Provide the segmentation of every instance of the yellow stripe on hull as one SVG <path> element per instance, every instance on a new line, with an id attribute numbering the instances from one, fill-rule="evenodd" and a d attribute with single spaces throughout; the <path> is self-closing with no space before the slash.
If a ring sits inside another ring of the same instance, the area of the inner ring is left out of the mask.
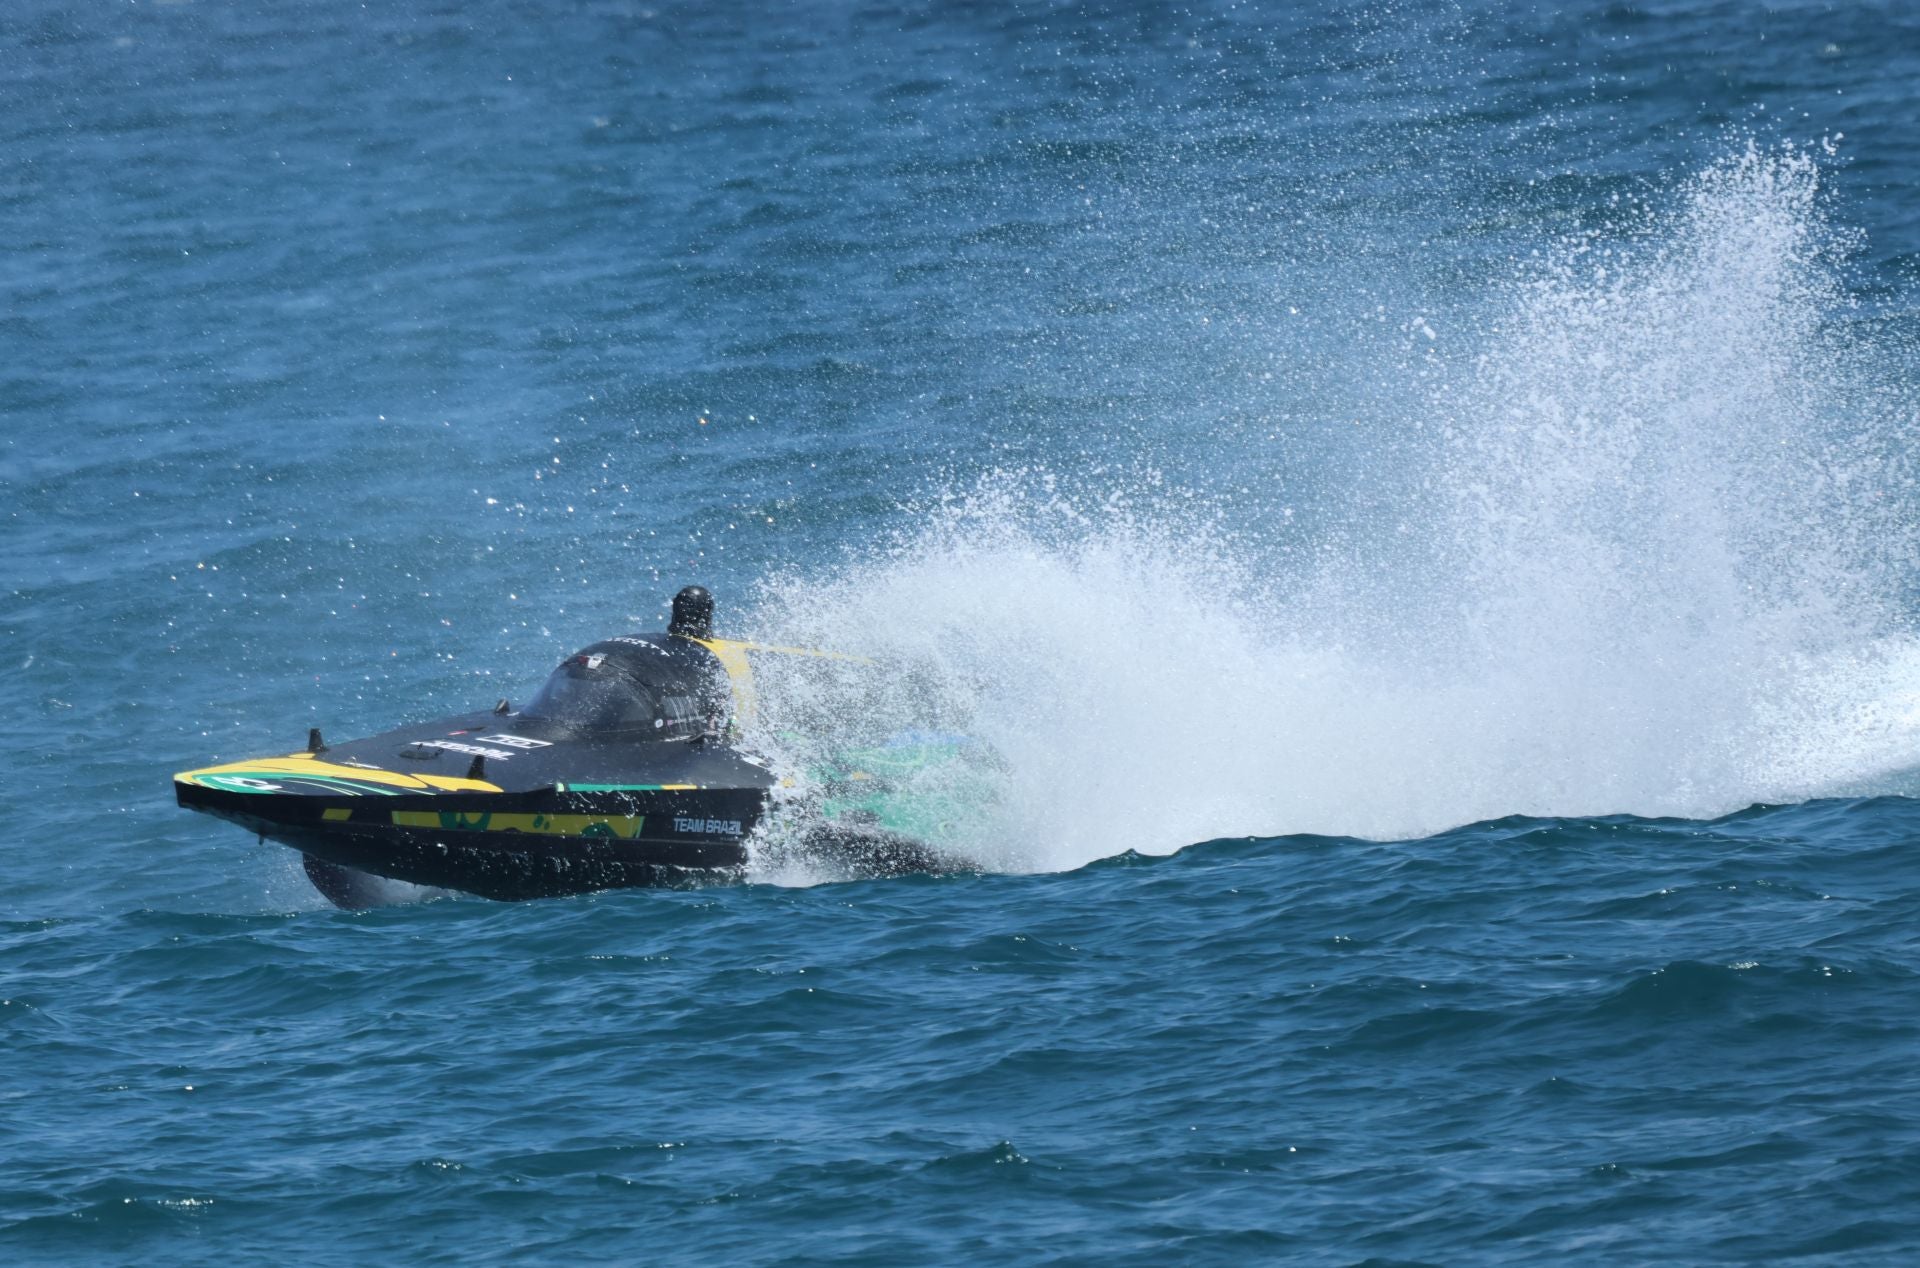
<path id="1" fill-rule="evenodd" d="M 393 826 L 454 831 L 513 832 L 546 835 L 631 839 L 639 836 L 644 822 L 644 816 L 625 816 L 525 813 L 394 811 L 392 817 Z"/>
<path id="2" fill-rule="evenodd" d="M 746 656 L 744 644 L 728 640 L 689 638 L 694 642 L 704 647 L 718 659 L 727 675 L 734 706 L 736 720 L 743 726 L 749 726 L 754 722 L 757 706 L 757 699 L 751 667 Z"/>
<path id="3" fill-rule="evenodd" d="M 435 775 L 416 775 L 324 762 L 307 752 L 276 758 L 263 758 L 205 768 L 176 774 L 175 781 L 201 786 L 219 787 L 199 777 L 205 776 L 258 774 L 290 776 L 313 776 L 351 780 L 414 791 L 464 791 L 501 792 L 500 786 L 486 781 Z"/>
<path id="4" fill-rule="evenodd" d="M 755 721 L 757 696 L 748 652 L 761 652 L 834 660 L 871 666 L 875 663 L 869 658 L 850 654 L 803 648 L 771 645 L 737 640 L 683 636 L 709 650 L 720 662 L 728 677 L 738 722 L 746 727 Z"/>

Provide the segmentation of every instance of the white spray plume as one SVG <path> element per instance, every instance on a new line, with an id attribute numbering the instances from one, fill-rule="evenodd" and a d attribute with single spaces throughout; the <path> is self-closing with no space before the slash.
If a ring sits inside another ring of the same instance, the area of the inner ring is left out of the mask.
<path id="1" fill-rule="evenodd" d="M 997 797 L 981 805 L 970 848 L 995 867 L 1062 868 L 1128 849 L 1160 853 L 1215 836 L 1312 832 L 1393 838 L 1509 814 L 1717 814 L 1757 801 L 1899 786 L 1920 760 L 1920 648 L 1907 633 L 1916 558 L 1911 395 L 1895 384 L 1905 353 L 1850 327 L 1837 272 L 1846 242 L 1824 220 L 1817 165 L 1805 154 L 1748 149 L 1691 181 L 1675 209 L 1620 237 L 1567 243 L 1517 279 L 1473 354 L 1442 368 L 1443 387 L 1405 411 L 1422 440 L 1390 445 L 1409 501 L 1370 538 L 1314 543 L 1236 537 L 1229 516 L 1154 511 L 1177 498 L 1073 498 L 1049 492 L 1046 478 L 1003 477 L 922 514 L 892 547 L 828 572 L 768 582 L 749 619 L 762 633 L 872 655 L 901 666 L 899 718 L 930 709 L 991 745 L 1005 760 Z M 1260 462 L 1259 454 L 1220 454 L 1236 470 Z"/>

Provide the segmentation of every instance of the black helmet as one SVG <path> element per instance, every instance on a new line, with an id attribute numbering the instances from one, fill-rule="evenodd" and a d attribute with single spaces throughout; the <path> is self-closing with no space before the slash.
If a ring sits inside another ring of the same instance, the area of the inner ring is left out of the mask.
<path id="1" fill-rule="evenodd" d="M 672 599 L 672 612 L 669 633 L 695 638 L 706 638 L 711 636 L 714 601 L 709 591 L 696 585 L 683 588 Z"/>

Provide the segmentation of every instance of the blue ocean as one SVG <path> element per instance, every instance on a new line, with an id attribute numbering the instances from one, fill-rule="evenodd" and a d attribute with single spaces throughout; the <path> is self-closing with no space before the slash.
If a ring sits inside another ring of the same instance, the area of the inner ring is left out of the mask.
<path id="1" fill-rule="evenodd" d="M 11 1263 L 1913 1264 L 1920 1247 L 1920 11 L 1893 0 L 1337 0 L 1325 5 L 520 0 L 6 0 L 0 25 L 0 1257 Z M 930 699 L 997 755 L 993 787 L 968 809 L 966 871 L 846 882 L 756 855 L 742 884 L 505 902 L 453 896 L 341 911 L 310 885 L 295 851 L 174 805 L 173 773 L 522 699 L 566 654 L 611 634 L 664 628 L 668 598 L 689 583 L 713 591 L 723 632 L 917 666 L 891 690 Z"/>

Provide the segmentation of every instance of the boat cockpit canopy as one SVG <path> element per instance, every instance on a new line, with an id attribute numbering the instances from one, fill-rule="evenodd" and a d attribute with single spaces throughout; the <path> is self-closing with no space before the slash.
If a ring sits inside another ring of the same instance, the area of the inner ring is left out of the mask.
<path id="1" fill-rule="evenodd" d="M 617 643 L 598 643 L 568 657 L 554 670 L 519 716 L 547 723 L 567 732 L 582 735 L 618 735 L 626 738 L 689 739 L 706 731 L 708 721 L 701 697 L 711 694 L 686 667 L 654 647 L 627 647 Z"/>

